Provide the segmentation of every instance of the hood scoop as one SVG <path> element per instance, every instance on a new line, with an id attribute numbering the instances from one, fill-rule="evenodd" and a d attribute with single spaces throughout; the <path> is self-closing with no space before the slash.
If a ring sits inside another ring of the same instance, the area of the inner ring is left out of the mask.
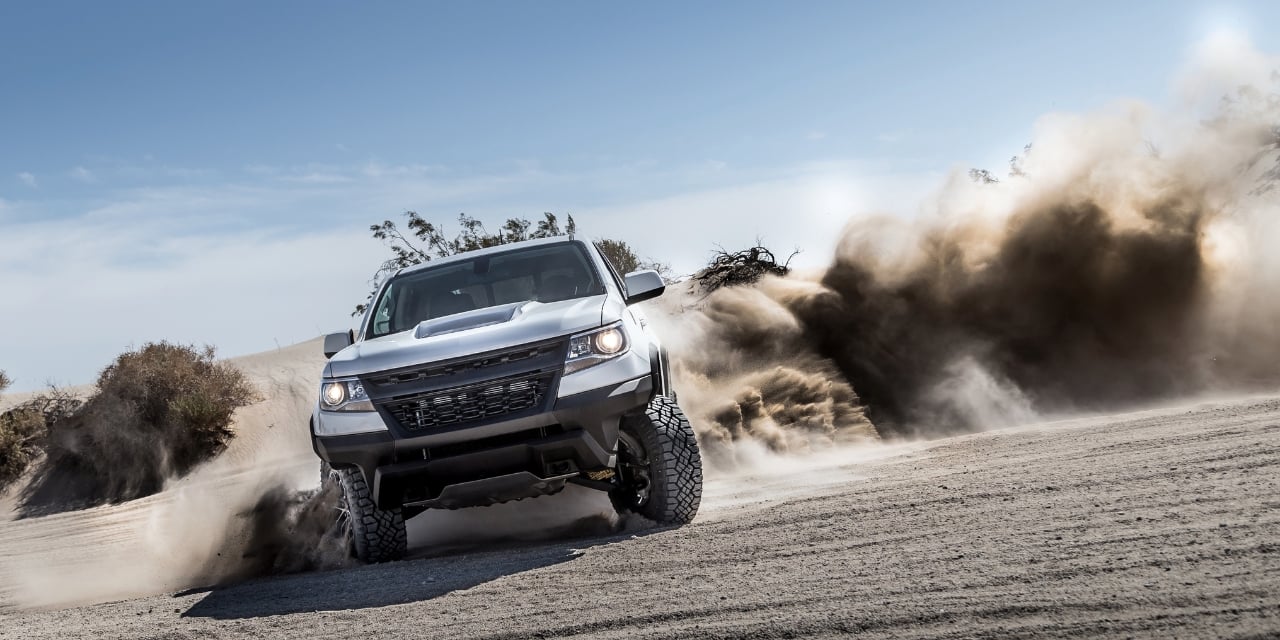
<path id="1" fill-rule="evenodd" d="M 414 332 L 414 337 L 419 339 L 509 322 L 521 314 L 527 306 L 539 304 L 533 301 L 523 301 L 497 306 L 474 310 L 427 320 L 418 324 Z"/>

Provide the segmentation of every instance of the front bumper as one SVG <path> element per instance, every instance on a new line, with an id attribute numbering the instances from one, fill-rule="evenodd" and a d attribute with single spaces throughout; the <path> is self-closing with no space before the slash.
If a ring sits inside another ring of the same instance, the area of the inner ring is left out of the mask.
<path id="1" fill-rule="evenodd" d="M 380 424 L 381 429 L 343 435 L 326 435 L 325 428 L 329 419 L 381 421 L 378 413 L 344 414 L 326 411 L 312 420 L 313 447 L 318 455 L 335 467 L 359 467 L 381 508 L 390 508 L 407 504 L 429 508 L 471 506 L 559 491 L 566 477 L 581 471 L 613 467 L 620 418 L 645 409 L 654 392 L 654 382 L 647 360 L 635 353 L 560 379 L 558 396 L 547 411 L 510 420 L 490 422 L 452 430 L 408 435 Z"/>

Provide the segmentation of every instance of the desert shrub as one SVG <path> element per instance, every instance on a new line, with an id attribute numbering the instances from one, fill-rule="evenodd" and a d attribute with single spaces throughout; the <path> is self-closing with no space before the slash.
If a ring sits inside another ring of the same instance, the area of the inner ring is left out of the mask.
<path id="1" fill-rule="evenodd" d="M 46 425 L 38 412 L 20 406 L 0 414 L 0 489 L 4 488 L 20 477 L 32 460 L 43 450 L 43 442 L 47 433 Z"/>
<path id="2" fill-rule="evenodd" d="M 50 428 L 56 422 L 72 414 L 80 406 L 80 401 L 67 392 L 57 389 L 53 389 L 46 393 L 38 395 L 0 414 L 0 490 L 6 488 L 21 476 L 35 459 L 44 452 Z"/>
<path id="3" fill-rule="evenodd" d="M 779 262 L 773 252 L 765 247 L 757 245 L 737 252 L 729 252 L 723 249 L 716 249 L 710 264 L 692 277 L 706 293 L 725 287 L 753 284 L 766 275 L 785 276 L 791 271 L 789 265 L 792 258 L 799 253 L 798 249 L 791 254 L 785 262 Z"/>
<path id="4" fill-rule="evenodd" d="M 74 476 L 76 481 L 55 483 L 81 494 L 64 498 L 83 501 L 117 501 L 141 497 L 161 490 L 165 479 L 187 475 L 195 466 L 223 451 L 233 436 L 231 420 L 235 410 L 257 400 L 257 394 L 238 368 L 214 360 L 214 349 L 159 343 L 145 344 L 141 349 L 123 354 L 100 374 L 94 394 L 72 415 L 53 424 L 49 435 L 48 462 L 50 473 Z"/>

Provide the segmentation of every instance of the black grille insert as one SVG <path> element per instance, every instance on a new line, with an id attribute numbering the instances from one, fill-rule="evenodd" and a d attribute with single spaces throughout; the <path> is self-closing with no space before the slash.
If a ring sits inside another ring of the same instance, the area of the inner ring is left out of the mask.
<path id="1" fill-rule="evenodd" d="M 411 431 L 432 430 L 515 414 L 526 410 L 542 408 L 555 375 L 553 371 L 498 379 L 472 385 L 389 399 L 382 404 L 404 429 Z"/>
<path id="2" fill-rule="evenodd" d="M 361 376 L 366 382 L 376 387 L 392 387 L 408 383 L 426 382 L 459 374 L 463 374 L 522 362 L 540 362 L 544 360 L 558 361 L 563 358 L 564 343 L 561 339 L 553 342 L 531 345 L 458 361 L 413 369 Z M 531 368 L 539 367 L 536 363 Z"/>

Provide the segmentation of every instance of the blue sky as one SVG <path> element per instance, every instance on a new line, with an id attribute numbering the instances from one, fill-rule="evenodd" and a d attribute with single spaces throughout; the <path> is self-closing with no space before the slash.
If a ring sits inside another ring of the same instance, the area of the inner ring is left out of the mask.
<path id="1" fill-rule="evenodd" d="M 398 3 L 376 2 L 0 2 L 0 315 L 18 326 L 0 335 L 0 363 L 23 387 L 86 382 L 120 350 L 159 338 L 217 345 L 228 355 L 263 350 L 343 327 L 383 251 L 367 234 L 367 225 L 410 208 L 440 220 L 464 211 L 491 221 L 549 211 L 573 213 L 593 234 L 627 238 L 645 254 L 692 271 L 714 244 L 735 245 L 760 236 L 772 244 L 805 248 L 801 264 L 822 266 L 845 219 L 870 210 L 909 214 L 921 194 L 958 166 L 998 168 L 1028 140 L 1037 117 L 1053 111 L 1087 111 L 1127 97 L 1167 103 L 1175 74 L 1193 46 L 1215 29 L 1235 28 L 1263 51 L 1276 51 L 1280 5 L 1262 2 L 1077 2 L 657 2 L 643 3 L 551 2 Z"/>
<path id="2" fill-rule="evenodd" d="M 795 3 L 767 2 L 698 3 L 496 2 L 475 3 L 52 2 L 9 4 L 0 10 L 0 40 L 5 96 L 3 132 L 5 173 L 65 174 L 68 167 L 118 162 L 149 163 L 231 172 L 253 165 L 300 165 L 374 159 L 390 164 L 427 163 L 466 172 L 499 172 L 532 161 L 563 170 L 640 161 L 668 163 L 715 157 L 748 167 L 787 165 L 829 155 L 869 155 L 904 168 L 934 168 L 987 153 L 1048 110 L 1087 108 L 1118 96 L 1161 97 L 1172 68 L 1190 43 L 1216 23 L 1268 24 L 1280 16 L 1274 2 L 1228 7 L 1186 2 Z M 1267 50 L 1271 33 L 1253 32 L 1255 43 Z"/>

